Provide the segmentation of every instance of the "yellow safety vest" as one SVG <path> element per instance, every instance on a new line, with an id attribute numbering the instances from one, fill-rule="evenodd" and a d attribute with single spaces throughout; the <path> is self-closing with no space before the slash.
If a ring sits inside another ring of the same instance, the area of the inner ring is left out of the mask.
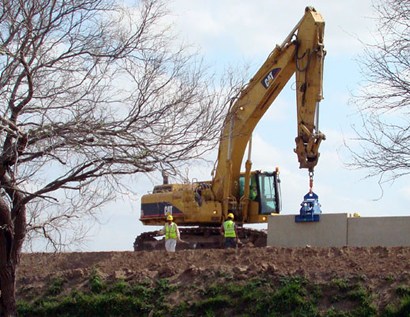
<path id="1" fill-rule="evenodd" d="M 224 236 L 227 238 L 234 238 L 236 237 L 235 228 L 235 223 L 231 220 L 228 220 L 223 223 L 224 228 Z"/>
<path id="2" fill-rule="evenodd" d="M 165 225 L 165 238 L 166 240 L 171 239 L 177 239 L 177 228 L 176 224 L 172 222 L 170 225 L 168 224 Z"/>

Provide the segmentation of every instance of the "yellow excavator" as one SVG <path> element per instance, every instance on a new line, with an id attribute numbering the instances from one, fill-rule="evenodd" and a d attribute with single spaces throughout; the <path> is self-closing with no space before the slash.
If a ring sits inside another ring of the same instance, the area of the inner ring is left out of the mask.
<path id="1" fill-rule="evenodd" d="M 280 182 L 278 169 L 270 172 L 258 171 L 251 171 L 252 165 L 250 157 L 252 132 L 267 110 L 293 75 L 296 74 L 297 122 L 296 153 L 301 168 L 309 170 L 309 192 L 302 203 L 299 221 L 314 221 L 309 217 L 317 213 L 318 207 L 317 195 L 312 192 L 314 167 L 318 164 L 320 143 L 326 136 L 318 130 L 318 115 L 319 103 L 323 98 L 322 90 L 323 82 L 323 69 L 325 53 L 324 46 L 324 19 L 313 7 L 307 7 L 302 18 L 281 45 L 277 45 L 257 72 L 231 104 L 221 132 L 217 162 L 211 181 L 199 181 L 183 184 L 169 184 L 166 177 L 161 185 L 155 186 L 152 193 L 142 196 L 140 221 L 145 225 L 163 226 L 166 215 L 171 214 L 180 229 L 182 239 L 188 243 L 179 243 L 177 248 L 217 248 L 221 246 L 219 228 L 229 213 L 234 213 L 236 223 L 240 225 L 239 236 L 242 243 L 251 243 L 256 246 L 266 245 L 266 232 L 241 226 L 245 224 L 267 223 L 267 216 L 280 213 L 281 209 Z M 157 231 L 143 233 L 134 241 L 134 250 L 149 250 L 163 248 Z M 248 157 L 245 163 L 245 171 L 241 172 L 241 166 L 247 148 Z"/>

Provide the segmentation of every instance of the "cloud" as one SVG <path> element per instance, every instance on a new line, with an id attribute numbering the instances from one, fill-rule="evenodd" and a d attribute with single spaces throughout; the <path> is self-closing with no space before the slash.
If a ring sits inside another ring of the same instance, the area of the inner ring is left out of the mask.
<path id="1" fill-rule="evenodd" d="M 275 46 L 283 41 L 303 15 L 306 5 L 306 1 L 296 0 L 292 2 L 263 0 L 256 3 L 251 1 L 219 1 L 215 0 L 205 1 L 175 0 L 172 4 L 171 9 L 175 15 L 175 21 L 182 34 L 191 42 L 196 43 L 207 53 L 220 54 L 226 54 L 247 59 L 256 57 L 264 58 Z M 326 23 L 325 34 L 325 46 L 336 55 L 357 53 L 362 47 L 359 39 L 366 41 L 371 38 L 370 31 L 373 27 L 371 0 L 364 0 L 360 1 L 350 0 L 342 2 L 319 0 L 310 2 L 322 15 Z"/>

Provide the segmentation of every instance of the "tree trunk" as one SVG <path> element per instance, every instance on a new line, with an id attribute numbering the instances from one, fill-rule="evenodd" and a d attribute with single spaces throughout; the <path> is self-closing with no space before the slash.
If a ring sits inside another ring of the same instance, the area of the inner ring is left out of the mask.
<path id="1" fill-rule="evenodd" d="M 16 266 L 15 262 L 12 258 L 11 254 L 12 238 L 10 227 L 7 225 L 3 225 L 0 231 L 0 292 L 1 290 L 0 299 L 0 316 L 2 317 L 17 316 L 16 302 L 15 297 L 15 278 Z"/>
<path id="2" fill-rule="evenodd" d="M 4 263 L 3 259 L 2 257 L 0 267 L 0 279 L 1 283 L 0 288 L 1 292 L 0 311 L 0 317 L 10 317 L 17 316 L 17 310 L 15 296 L 15 272 L 16 266 L 11 263 Z"/>
<path id="3" fill-rule="evenodd" d="M 15 212 L 11 212 L 4 200 L 0 198 L 0 293 L 0 317 L 10 317 L 17 316 L 17 311 L 15 295 L 16 279 L 16 270 L 19 260 L 22 244 L 24 240 L 26 220 L 25 215 L 25 206 L 16 210 Z M 19 197 L 18 193 L 16 196 L 16 202 Z"/>
<path id="4" fill-rule="evenodd" d="M 16 265 L 11 252 L 12 248 L 12 238 L 11 227 L 9 223 L 7 224 L 3 224 L 0 231 L 0 300 L 0 317 L 7 316 L 17 316 L 17 312 L 15 295 L 16 277 Z"/>

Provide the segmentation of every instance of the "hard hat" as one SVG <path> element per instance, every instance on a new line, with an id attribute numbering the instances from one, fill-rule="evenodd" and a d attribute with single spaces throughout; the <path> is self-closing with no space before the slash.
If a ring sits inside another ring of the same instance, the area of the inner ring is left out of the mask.
<path id="1" fill-rule="evenodd" d="M 229 213 L 228 216 L 228 218 L 234 219 L 234 217 L 233 213 Z"/>
<path id="2" fill-rule="evenodd" d="M 172 215 L 168 215 L 166 219 L 172 221 L 173 220 L 173 216 Z"/>

